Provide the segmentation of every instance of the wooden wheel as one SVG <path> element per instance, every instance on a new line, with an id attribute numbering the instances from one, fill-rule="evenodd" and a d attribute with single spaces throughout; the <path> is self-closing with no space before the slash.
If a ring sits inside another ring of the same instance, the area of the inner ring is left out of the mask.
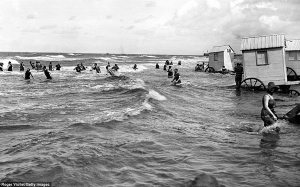
<path id="1" fill-rule="evenodd" d="M 260 80 L 256 78 L 248 78 L 246 79 L 245 79 L 241 82 L 240 87 L 240 88 L 244 88 L 248 90 L 262 91 L 267 89 L 266 88 L 263 82 Z"/>
<path id="2" fill-rule="evenodd" d="M 299 96 L 300 94 L 297 90 L 289 90 L 289 95 L 295 96 Z"/>
<path id="3" fill-rule="evenodd" d="M 215 71 L 213 67 L 207 67 L 205 70 L 205 72 L 214 73 Z"/>
<path id="4" fill-rule="evenodd" d="M 287 69 L 287 80 L 290 81 L 296 81 L 298 76 L 297 77 L 297 73 L 291 68 L 289 67 L 285 68 Z"/>

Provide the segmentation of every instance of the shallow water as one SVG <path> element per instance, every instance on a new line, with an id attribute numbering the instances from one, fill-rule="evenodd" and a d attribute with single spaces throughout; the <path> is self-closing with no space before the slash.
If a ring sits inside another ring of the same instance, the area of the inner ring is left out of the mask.
<path id="1" fill-rule="evenodd" d="M 59 61 L 63 67 L 62 71 L 52 71 L 53 80 L 46 81 L 43 73 L 32 70 L 34 79 L 28 82 L 23 80 L 23 74 L 17 70 L 18 65 L 14 65 L 14 72 L 0 72 L 0 139 L 2 143 L 0 147 L 0 181 L 37 182 L 51 182 L 54 186 L 181 186 L 201 172 L 209 173 L 216 177 L 220 184 L 230 187 L 300 186 L 300 154 L 299 142 L 300 134 L 300 126 L 281 121 L 281 130 L 279 134 L 270 133 L 266 134 L 250 133 L 262 125 L 260 115 L 262 92 L 249 92 L 243 91 L 239 96 L 234 89 L 234 77 L 229 75 L 211 74 L 193 71 L 195 64 L 204 58 L 189 56 L 124 55 L 78 54 L 53 54 L 1 53 L 2 61 L 12 60 L 23 61 L 27 68 L 30 60 L 38 60 L 47 66 L 50 59 L 54 65 Z M 167 73 L 161 69 L 166 58 L 175 62 L 182 60 L 182 66 L 178 66 L 183 82 L 181 86 L 171 86 L 171 79 L 167 79 Z M 277 100 L 278 113 L 284 114 L 293 107 L 295 103 L 299 102 L 298 98 L 285 95 L 274 95 Z M 96 61 L 101 67 L 102 74 L 96 74 L 88 70 L 82 73 L 76 73 L 72 70 L 78 62 L 88 66 Z M 103 71 L 107 60 L 120 66 L 121 77 L 110 77 Z M 135 62 L 139 66 L 137 72 L 131 68 Z M 156 61 L 161 65 L 160 69 L 155 69 Z"/>

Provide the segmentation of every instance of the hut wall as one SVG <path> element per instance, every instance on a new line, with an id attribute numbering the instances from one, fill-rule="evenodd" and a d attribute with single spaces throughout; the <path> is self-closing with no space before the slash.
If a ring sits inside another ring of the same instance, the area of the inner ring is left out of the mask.
<path id="1" fill-rule="evenodd" d="M 249 78 L 255 78 L 260 79 L 265 85 L 269 84 L 267 83 L 273 81 L 276 85 L 281 85 L 285 84 L 286 80 L 285 59 L 284 49 L 282 48 L 274 48 L 272 49 L 266 49 L 267 53 L 268 64 L 266 65 L 257 65 L 257 50 L 243 51 L 243 55 L 244 75 L 244 79 Z"/>
<path id="2" fill-rule="evenodd" d="M 214 68 L 216 70 L 214 71 L 219 71 L 222 67 L 224 64 L 224 52 L 217 52 L 218 56 L 218 60 L 216 61 L 215 62 L 214 55 L 216 53 L 210 53 L 209 56 L 209 66 Z"/>
<path id="3" fill-rule="evenodd" d="M 296 72 L 299 77 L 300 73 L 300 51 L 296 51 L 297 55 L 295 60 L 289 60 L 289 51 L 286 51 L 286 56 L 285 54 L 286 58 L 285 57 L 286 61 L 286 66 L 291 68 Z"/>

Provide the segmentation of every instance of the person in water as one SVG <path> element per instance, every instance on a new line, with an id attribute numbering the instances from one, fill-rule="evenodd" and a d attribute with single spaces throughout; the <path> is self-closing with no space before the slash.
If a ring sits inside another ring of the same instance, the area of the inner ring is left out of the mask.
<path id="1" fill-rule="evenodd" d="M 101 73 L 100 67 L 96 64 L 98 63 L 94 63 L 94 66 L 93 64 L 92 70 L 96 70 L 97 73 Z"/>
<path id="2" fill-rule="evenodd" d="M 178 65 L 181 65 L 181 61 L 178 61 Z"/>
<path id="3" fill-rule="evenodd" d="M 24 65 L 22 61 L 20 64 L 20 71 L 24 71 Z"/>
<path id="4" fill-rule="evenodd" d="M 80 73 L 81 72 L 81 68 L 79 64 L 78 63 L 74 70 L 77 70 L 75 71 Z"/>
<path id="5" fill-rule="evenodd" d="M 168 74 L 168 78 L 173 78 L 173 71 L 171 66 L 170 65 L 168 71 L 167 69 Z"/>
<path id="6" fill-rule="evenodd" d="M 111 68 L 112 69 L 116 71 L 118 71 L 119 68 L 117 64 L 114 64 L 116 65 Z"/>
<path id="7" fill-rule="evenodd" d="M 173 65 L 173 62 L 171 60 L 170 65 Z"/>
<path id="8" fill-rule="evenodd" d="M 298 115 L 300 112 L 300 104 L 298 103 L 295 107 L 286 114 L 283 117 L 283 119 L 287 120 L 291 123 L 298 124 L 300 124 L 300 115 Z"/>
<path id="9" fill-rule="evenodd" d="M 31 75 L 32 79 L 33 77 L 32 73 L 31 73 L 29 68 L 28 68 L 25 73 L 25 80 L 29 80 Z"/>
<path id="10" fill-rule="evenodd" d="M 159 64 L 157 63 L 156 65 L 156 69 L 159 69 Z"/>
<path id="11" fill-rule="evenodd" d="M 239 92 L 240 89 L 240 85 L 242 80 L 243 71 L 243 68 L 240 63 L 237 63 L 237 65 L 234 69 L 236 75 L 235 76 L 236 88 Z"/>
<path id="12" fill-rule="evenodd" d="M 32 69 L 35 69 L 35 67 L 34 63 L 30 61 L 30 66 L 31 64 Z"/>
<path id="13" fill-rule="evenodd" d="M 276 104 L 273 94 L 278 89 L 275 85 L 274 82 L 269 82 L 268 85 L 267 90 L 267 94 L 264 95 L 262 99 L 262 104 L 263 106 L 261 112 L 261 119 L 263 120 L 265 128 L 267 126 L 273 125 L 276 121 L 277 121 L 278 117 L 275 111 Z"/>
<path id="14" fill-rule="evenodd" d="M 60 70 L 61 69 L 61 65 L 58 63 L 56 66 L 56 70 Z"/>
<path id="15" fill-rule="evenodd" d="M 201 71 L 200 63 L 199 65 L 198 63 L 195 67 L 195 71 Z"/>
<path id="16" fill-rule="evenodd" d="M 228 73 L 228 71 L 225 66 L 222 66 L 221 70 L 220 70 L 222 74 L 224 74 Z"/>
<path id="17" fill-rule="evenodd" d="M 136 69 L 134 70 L 138 69 L 137 66 L 137 64 L 134 64 L 133 69 Z"/>
<path id="18" fill-rule="evenodd" d="M 181 82 L 180 75 L 177 68 L 175 68 L 174 71 L 174 79 L 170 82 L 174 82 L 175 85 L 178 84 L 182 83 Z"/>
<path id="19" fill-rule="evenodd" d="M 46 66 L 43 66 L 43 70 L 45 75 L 47 79 L 52 79 L 52 78 L 49 71 L 46 69 Z"/>
<path id="20" fill-rule="evenodd" d="M 13 69 L 12 70 L 12 65 L 10 61 L 8 63 L 8 71 L 12 71 Z"/>
<path id="21" fill-rule="evenodd" d="M 3 64 L 4 63 L 0 62 L 0 71 L 3 71 Z"/>
<path id="22" fill-rule="evenodd" d="M 49 71 L 53 71 L 52 62 L 50 62 L 49 65 Z"/>
<path id="23" fill-rule="evenodd" d="M 166 71 L 167 69 L 166 70 L 167 64 L 165 62 L 163 69 L 164 70 Z"/>
<path id="24" fill-rule="evenodd" d="M 169 60 L 166 60 L 165 64 L 168 65 L 169 65 Z"/>
<path id="25" fill-rule="evenodd" d="M 108 70 L 110 66 L 110 62 L 109 61 L 106 67 L 106 70 Z"/>
<path id="26" fill-rule="evenodd" d="M 80 65 L 81 70 L 86 70 L 85 66 L 84 66 L 82 62 Z"/>

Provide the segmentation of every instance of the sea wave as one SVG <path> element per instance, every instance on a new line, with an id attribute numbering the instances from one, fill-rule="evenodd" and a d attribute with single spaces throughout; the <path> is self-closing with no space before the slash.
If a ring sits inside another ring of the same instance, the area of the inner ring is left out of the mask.
<path id="1" fill-rule="evenodd" d="M 8 63 L 9 61 L 13 64 L 19 64 L 19 62 L 13 59 L 9 58 L 5 59 L 0 59 L 0 62 L 4 63 L 3 64 L 3 68 L 5 71 L 8 67 Z"/>
<path id="2" fill-rule="evenodd" d="M 27 60 L 31 60 L 46 61 L 71 61 L 80 60 L 77 58 L 67 58 L 63 55 L 46 55 L 42 56 L 38 56 L 28 57 L 18 56 L 14 56 L 18 59 Z"/>

